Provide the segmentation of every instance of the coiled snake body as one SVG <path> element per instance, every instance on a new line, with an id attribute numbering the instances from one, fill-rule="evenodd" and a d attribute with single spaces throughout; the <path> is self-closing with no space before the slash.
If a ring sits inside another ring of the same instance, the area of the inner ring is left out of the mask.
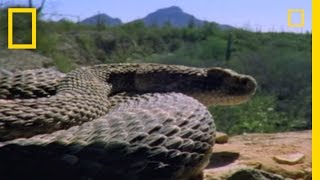
<path id="1" fill-rule="evenodd" d="M 255 80 L 249 76 L 238 74 L 230 70 L 218 68 L 197 68 L 175 65 L 147 64 L 108 64 L 80 68 L 65 75 L 56 71 L 43 69 L 35 70 L 29 70 L 9 75 L 0 75 L 0 179 L 193 179 L 199 176 L 209 161 L 214 140 L 215 128 L 212 117 L 204 105 L 221 104 L 237 104 L 245 101 L 254 94 L 256 86 Z"/>

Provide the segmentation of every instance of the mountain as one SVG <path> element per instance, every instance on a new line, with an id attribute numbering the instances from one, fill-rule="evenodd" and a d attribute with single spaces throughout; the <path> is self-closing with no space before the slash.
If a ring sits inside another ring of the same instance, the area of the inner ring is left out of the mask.
<path id="1" fill-rule="evenodd" d="M 168 23 L 175 27 L 185 27 L 189 25 L 191 23 L 195 25 L 196 26 L 200 26 L 204 24 L 204 21 L 200 20 L 199 20 L 192 15 L 186 13 L 179 7 L 175 6 L 171 6 L 171 7 L 160 9 L 152 13 L 151 13 L 141 20 L 146 24 L 144 25 L 150 26 L 154 25 L 158 26 L 162 26 Z"/>
<path id="2" fill-rule="evenodd" d="M 148 14 L 145 18 L 141 19 L 147 26 L 162 26 L 168 23 L 173 26 L 176 27 L 186 27 L 190 25 L 191 23 L 195 26 L 200 26 L 204 25 L 207 21 L 200 20 L 195 17 L 192 15 L 185 12 L 179 7 L 175 6 L 171 6 L 171 7 L 160 9 L 152 13 Z M 215 22 L 209 22 L 215 24 L 222 30 L 233 29 L 234 27 L 227 25 L 219 24 Z"/>
<path id="3" fill-rule="evenodd" d="M 94 25 L 98 24 L 99 20 L 100 21 L 102 25 L 103 24 L 110 26 L 114 26 L 121 25 L 122 23 L 120 19 L 118 18 L 113 18 L 109 16 L 106 14 L 99 14 L 95 15 L 91 17 L 87 18 L 80 22 L 80 24 L 90 25 Z"/>

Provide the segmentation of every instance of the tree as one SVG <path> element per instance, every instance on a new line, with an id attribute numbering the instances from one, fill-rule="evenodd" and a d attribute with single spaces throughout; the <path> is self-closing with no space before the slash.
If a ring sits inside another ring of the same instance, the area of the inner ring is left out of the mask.
<path id="1" fill-rule="evenodd" d="M 104 21 L 103 16 L 99 11 L 97 15 L 97 19 L 96 26 L 98 31 L 101 31 L 105 29 L 105 25 Z"/>
<path id="2" fill-rule="evenodd" d="M 188 24 L 188 28 L 194 28 L 196 25 L 195 19 L 193 18 L 189 20 Z"/>
<path id="3" fill-rule="evenodd" d="M 42 0 L 41 4 L 37 9 L 37 14 L 38 14 L 42 11 L 45 4 L 46 0 Z M 28 7 L 30 8 L 34 7 L 33 2 L 32 0 L 28 0 Z"/>
<path id="4" fill-rule="evenodd" d="M 226 61 L 228 61 L 230 59 L 232 51 L 232 44 L 233 38 L 232 40 L 232 35 L 233 34 L 229 33 L 227 43 L 227 45 L 225 57 Z"/>

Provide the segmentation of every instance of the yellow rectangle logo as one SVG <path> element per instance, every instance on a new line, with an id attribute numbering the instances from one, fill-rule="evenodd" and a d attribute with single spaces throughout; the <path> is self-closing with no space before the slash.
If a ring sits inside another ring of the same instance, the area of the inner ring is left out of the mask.
<path id="1" fill-rule="evenodd" d="M 36 49 L 36 10 L 37 12 L 36 8 L 8 8 L 8 49 Z M 14 44 L 13 41 L 13 21 L 14 21 L 13 17 L 13 13 L 31 13 L 32 19 L 32 40 L 31 44 Z"/>
<path id="2" fill-rule="evenodd" d="M 304 27 L 304 10 L 302 9 L 289 9 L 288 12 L 288 27 Z M 300 14 L 300 18 L 301 18 L 299 23 L 292 23 L 292 14 L 294 13 L 298 13 Z"/>

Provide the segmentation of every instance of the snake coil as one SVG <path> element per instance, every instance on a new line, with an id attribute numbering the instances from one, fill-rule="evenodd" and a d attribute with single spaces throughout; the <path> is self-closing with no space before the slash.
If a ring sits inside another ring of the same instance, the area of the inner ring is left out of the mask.
<path id="1" fill-rule="evenodd" d="M 255 93 L 256 83 L 252 77 L 245 75 L 241 75 L 231 70 L 219 68 L 198 68 L 176 65 L 148 64 L 118 64 L 97 65 L 77 69 L 67 74 L 63 74 L 53 70 L 41 69 L 24 71 L 0 76 L 0 179 L 134 179 L 193 179 L 201 176 L 202 171 L 208 163 L 214 143 L 215 129 L 213 118 L 204 105 L 222 104 L 220 105 L 238 104 L 247 100 Z"/>

